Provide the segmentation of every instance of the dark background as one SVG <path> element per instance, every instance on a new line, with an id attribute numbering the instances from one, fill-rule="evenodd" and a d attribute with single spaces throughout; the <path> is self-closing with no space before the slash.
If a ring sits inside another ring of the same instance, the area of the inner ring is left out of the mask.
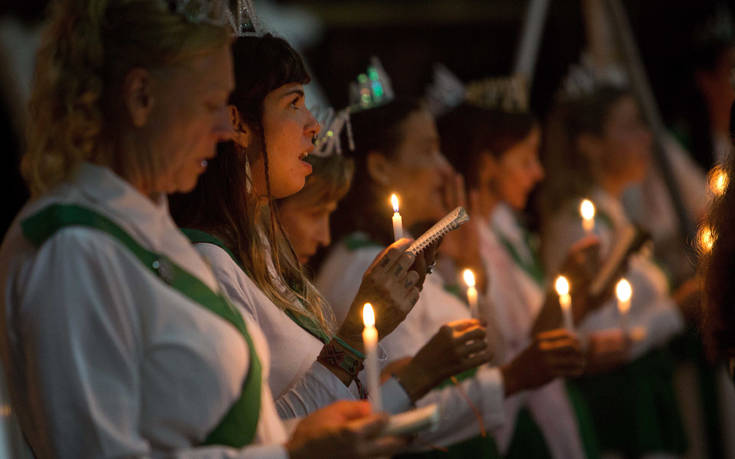
<path id="1" fill-rule="evenodd" d="M 507 74 L 511 71 L 528 1 L 519 0 L 375 0 L 367 1 L 345 0 L 280 0 L 278 6 L 299 6 L 319 18 L 323 26 L 323 34 L 316 43 L 303 51 L 316 78 L 320 82 L 332 106 L 341 107 L 347 105 L 347 84 L 365 69 L 369 56 L 378 55 L 391 78 L 396 93 L 405 96 L 421 96 L 430 80 L 433 62 L 442 62 L 464 81 L 495 75 Z M 692 79 L 694 64 L 700 51 L 692 35 L 714 11 L 714 0 L 629 0 L 625 3 L 656 96 L 666 123 L 673 125 L 700 111 L 694 107 L 699 103 Z M 579 0 L 552 0 L 548 15 L 531 93 L 531 107 L 541 119 L 549 108 L 556 90 L 571 64 L 577 61 L 584 46 L 584 32 Z M 1 164 L 4 208 L 0 220 L 0 235 L 26 197 L 19 185 L 16 166 L 21 150 L 19 137 L 9 126 L 8 113 L 4 104 L 0 106 L 0 139 L 3 155 Z M 0 0 L 0 16 L 10 13 L 32 22 L 40 18 L 47 2 L 43 0 Z"/>

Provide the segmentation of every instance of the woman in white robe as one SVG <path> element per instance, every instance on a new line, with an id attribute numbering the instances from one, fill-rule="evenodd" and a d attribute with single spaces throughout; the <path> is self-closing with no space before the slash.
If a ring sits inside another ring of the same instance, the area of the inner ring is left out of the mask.
<path id="1" fill-rule="evenodd" d="M 309 78 L 298 55 L 285 40 L 267 34 L 261 37 L 242 37 L 233 44 L 236 87 L 231 98 L 239 135 L 210 165 L 193 192 L 173 199 L 173 214 L 209 262 L 230 296 L 263 330 L 271 347 L 274 377 L 271 383 L 281 417 L 303 416 L 335 400 L 357 398 L 364 394 L 364 385 L 358 376 L 362 358 L 362 306 L 367 300 L 375 306 L 380 337 L 389 334 L 415 303 L 418 294 L 420 265 L 408 270 L 414 259 L 403 253 L 408 241 L 400 243 L 374 259 L 359 292 L 353 296 L 351 314 L 333 323 L 330 312 L 318 293 L 303 274 L 273 215 L 268 212 L 269 196 L 284 197 L 299 190 L 312 167 L 302 159 L 314 146 L 312 142 L 320 127 L 306 107 L 303 89 Z M 403 411 L 431 387 L 455 372 L 457 363 L 462 369 L 475 366 L 486 358 L 484 332 L 478 322 L 470 322 L 454 327 L 455 335 L 437 334 L 437 340 L 397 373 L 401 383 L 390 377 L 380 392 L 388 412 Z M 338 358 L 349 354 L 356 365 L 348 372 Z M 461 361 L 453 363 L 445 345 L 460 351 Z M 217 205 L 212 205 L 210 197 L 216 194 L 229 196 Z M 260 73 L 253 75 L 252 63 L 259 63 Z M 394 276 L 394 267 L 402 267 L 400 275 Z M 252 213 L 237 210 L 255 208 Z"/>
<path id="2" fill-rule="evenodd" d="M 432 223 L 446 213 L 445 195 L 456 194 L 456 179 L 438 148 L 439 138 L 433 118 L 420 104 L 398 100 L 353 116 L 357 167 L 356 177 L 351 190 L 335 214 L 335 226 L 340 242 L 333 247 L 318 275 L 317 283 L 333 306 L 338 318 L 345 313 L 349 298 L 356 290 L 361 275 L 371 259 L 390 238 L 390 208 L 382 197 L 395 189 L 401 198 L 404 227 L 412 232 L 426 221 Z M 469 454 L 482 455 L 480 448 L 482 444 L 497 456 L 495 445 L 486 445 L 492 439 L 483 434 L 486 429 L 495 430 L 503 424 L 503 404 L 506 397 L 536 384 L 541 385 L 551 380 L 559 368 L 550 368 L 535 342 L 514 362 L 504 367 L 481 366 L 464 380 L 454 382 L 456 394 L 430 395 L 441 397 L 468 397 L 453 409 L 457 417 L 465 419 L 464 428 L 449 432 L 436 442 L 458 456 Z M 400 326 L 383 341 L 392 357 L 405 356 L 428 339 L 427 331 L 438 324 L 471 316 L 463 301 L 445 291 L 445 287 L 456 283 L 455 279 L 443 279 L 437 272 L 428 276 L 418 303 Z M 570 359 L 565 361 L 571 369 L 576 361 L 573 338 L 562 336 L 559 353 Z M 529 379 L 525 370 L 535 365 L 537 382 Z M 459 232 L 459 245 L 468 243 L 467 232 Z M 473 250 L 471 245 L 464 245 L 459 249 L 470 255 Z M 337 272 L 350 281 L 334 281 Z"/>
<path id="3" fill-rule="evenodd" d="M 674 363 L 664 346 L 685 327 L 685 314 L 694 315 L 697 291 L 686 286 L 677 300 L 670 293 L 666 276 L 648 255 L 637 255 L 630 259 L 625 276 L 632 286 L 633 294 L 626 327 L 622 324 L 615 300 L 611 300 L 584 318 L 578 329 L 587 337 L 589 365 L 586 376 L 576 381 L 595 416 L 595 426 L 602 450 L 634 455 L 683 453 L 687 445 L 672 384 Z M 585 235 L 577 209 L 583 197 L 592 199 L 597 208 L 594 231 L 600 238 L 602 260 L 609 255 L 613 246 L 631 225 L 621 202 L 622 193 L 632 184 L 643 180 L 650 162 L 652 136 L 642 121 L 635 101 L 623 88 L 602 86 L 586 94 L 560 102 L 550 120 L 548 153 L 546 159 L 550 172 L 543 190 L 543 247 L 544 261 L 548 269 L 555 269 L 564 250 Z M 599 417 L 604 412 L 611 422 L 603 422 Z"/>

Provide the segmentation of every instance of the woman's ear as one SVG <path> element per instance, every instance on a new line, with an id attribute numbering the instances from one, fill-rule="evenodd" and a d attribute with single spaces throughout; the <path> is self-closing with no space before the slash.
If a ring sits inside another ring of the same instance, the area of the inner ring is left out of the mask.
<path id="1" fill-rule="evenodd" d="M 386 157 L 383 154 L 376 151 L 371 151 L 367 153 L 366 161 L 367 171 L 370 177 L 377 183 L 384 186 L 388 186 L 390 183 L 390 163 Z"/>
<path id="2" fill-rule="evenodd" d="M 595 135 L 584 133 L 578 136 L 575 141 L 577 150 L 589 161 L 597 161 L 601 155 L 601 145 L 599 140 Z"/>
<path id="3" fill-rule="evenodd" d="M 477 174 L 479 184 L 486 185 L 496 180 L 499 168 L 499 162 L 489 151 L 484 151 L 479 154 L 477 165 Z"/>
<path id="4" fill-rule="evenodd" d="M 230 112 L 230 116 L 234 134 L 233 137 L 233 141 L 244 148 L 250 146 L 252 130 L 242 119 L 236 107 L 229 104 L 228 108 Z"/>
<path id="5" fill-rule="evenodd" d="M 148 70 L 141 68 L 133 68 L 127 74 L 123 83 L 123 101 L 134 127 L 142 127 L 146 125 L 148 121 L 155 102 L 153 95 L 152 78 Z"/>

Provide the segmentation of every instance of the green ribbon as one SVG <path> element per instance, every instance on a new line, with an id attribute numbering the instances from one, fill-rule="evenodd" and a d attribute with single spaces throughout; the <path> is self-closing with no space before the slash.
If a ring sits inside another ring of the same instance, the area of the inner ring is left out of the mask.
<path id="1" fill-rule="evenodd" d="M 215 245 L 223 249 L 242 270 L 246 275 L 252 279 L 251 275 L 239 258 L 225 243 L 213 235 L 202 230 L 187 228 L 180 229 L 189 239 L 193 243 L 207 243 Z M 325 344 L 330 343 L 331 337 L 311 318 L 304 315 L 297 315 L 297 313 L 291 310 L 286 310 L 285 313 L 289 318 L 303 329 L 321 341 Z"/>
<path id="2" fill-rule="evenodd" d="M 38 248 L 59 230 L 67 227 L 78 226 L 92 228 L 110 235 L 124 246 L 149 270 L 168 286 L 229 323 L 238 330 L 246 342 L 249 350 L 250 366 L 239 397 L 230 408 L 218 425 L 211 431 L 203 444 L 229 446 L 235 448 L 242 448 L 253 441 L 257 427 L 261 402 L 262 382 L 262 367 L 244 319 L 222 294 L 216 293 L 200 280 L 164 255 L 146 249 L 125 231 L 110 219 L 92 210 L 78 205 L 52 204 L 20 223 L 25 237 Z"/>
<path id="3" fill-rule="evenodd" d="M 545 281 L 545 270 L 536 252 L 532 247 L 530 234 L 527 231 L 523 230 L 524 241 L 528 249 L 532 259 L 531 263 L 526 262 L 520 255 L 513 244 L 503 235 L 501 231 L 494 229 L 494 232 L 506 250 L 511 256 L 515 263 L 529 275 L 534 280 L 536 284 L 543 288 Z"/>

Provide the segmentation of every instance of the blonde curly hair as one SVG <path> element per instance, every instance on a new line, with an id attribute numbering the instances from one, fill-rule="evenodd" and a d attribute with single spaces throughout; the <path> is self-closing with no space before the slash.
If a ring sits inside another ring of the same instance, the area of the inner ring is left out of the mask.
<path id="1" fill-rule="evenodd" d="M 108 166 L 131 183 L 150 184 L 160 170 L 162 160 L 144 148 L 133 148 L 134 153 L 123 156 L 119 153 L 122 139 L 117 125 L 126 122 L 120 97 L 121 86 L 127 73 L 134 68 L 144 68 L 152 71 L 185 61 L 189 58 L 225 45 L 231 39 L 226 28 L 205 24 L 192 24 L 182 15 L 174 13 L 164 0 L 58 0 L 51 4 L 49 21 L 37 56 L 36 71 L 30 105 L 30 122 L 27 133 L 28 149 L 22 160 L 21 170 L 34 198 L 67 178 L 80 162 L 89 161 Z"/>

